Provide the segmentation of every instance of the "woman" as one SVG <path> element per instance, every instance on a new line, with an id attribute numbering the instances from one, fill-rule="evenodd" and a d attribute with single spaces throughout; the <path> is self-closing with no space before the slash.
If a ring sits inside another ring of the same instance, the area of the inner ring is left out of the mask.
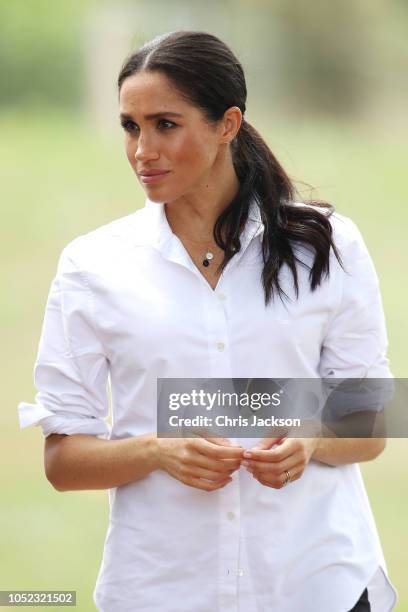
<path id="1" fill-rule="evenodd" d="M 369 255 L 356 225 L 324 205 L 296 203 L 292 183 L 259 134 L 245 121 L 246 87 L 242 67 L 229 48 L 215 36 L 201 32 L 174 32 L 154 39 L 125 61 L 118 79 L 120 107 L 127 157 L 147 196 L 145 208 L 74 240 L 64 249 L 48 301 L 36 369 L 37 404 L 20 404 L 21 427 L 40 423 L 45 434 L 45 474 L 57 490 L 110 489 L 110 522 L 94 598 L 99 611 L 154 611 L 337 612 L 393 609 L 396 597 L 389 580 L 377 532 L 357 462 L 374 459 L 384 448 L 383 440 L 311 438 L 222 439 L 213 437 L 165 438 L 157 437 L 156 388 L 158 378 L 243 378 L 390 377 L 386 352 L 386 334 L 377 278 Z M 106 389 L 108 373 L 112 391 L 112 432 L 104 422 L 109 410 Z"/>

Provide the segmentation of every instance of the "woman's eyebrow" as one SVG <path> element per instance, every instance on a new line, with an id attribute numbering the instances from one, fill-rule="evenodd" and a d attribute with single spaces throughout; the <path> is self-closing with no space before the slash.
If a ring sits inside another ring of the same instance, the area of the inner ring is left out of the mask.
<path id="1" fill-rule="evenodd" d="M 171 111 L 164 111 L 162 112 L 161 112 L 150 114 L 144 116 L 144 119 L 149 120 L 154 119 L 165 116 L 181 117 L 184 116 L 180 113 L 175 112 Z M 133 120 L 132 116 L 128 114 L 124 113 L 120 113 L 120 119 Z"/>

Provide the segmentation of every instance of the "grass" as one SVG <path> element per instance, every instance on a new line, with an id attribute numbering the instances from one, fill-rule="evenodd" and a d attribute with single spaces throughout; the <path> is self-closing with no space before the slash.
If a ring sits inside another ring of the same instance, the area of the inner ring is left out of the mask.
<path id="1" fill-rule="evenodd" d="M 0 589 L 76 589 L 80 611 L 94 610 L 91 596 L 99 567 L 108 520 L 107 492 L 56 493 L 44 478 L 42 462 L 42 437 L 39 429 L 19 432 L 16 409 L 19 400 L 31 401 L 34 394 L 31 378 L 46 297 L 61 249 L 71 238 L 130 212 L 144 203 L 144 197 L 127 163 L 120 133 L 99 137 L 82 117 L 46 113 L 48 117 L 12 114 L 0 117 L 2 165 L 2 231 L 0 269 L 7 289 L 0 304 L 3 352 L 8 357 L 4 366 L 2 425 L 3 502 L 0 508 L 2 564 Z M 374 260 L 381 282 L 389 336 L 391 365 L 395 376 L 406 376 L 405 349 L 408 333 L 405 323 L 407 288 L 403 281 L 405 255 L 405 231 L 408 214 L 403 199 L 408 142 L 401 135 L 359 124 L 336 124 L 328 121 L 299 119 L 291 122 L 258 112 L 252 121 L 265 136 L 272 149 L 292 177 L 303 179 L 317 187 L 317 196 L 334 202 L 339 212 L 351 216 L 359 225 Z M 407 477 L 408 451 L 407 440 L 389 440 L 386 450 L 376 461 L 361 465 L 392 579 L 400 594 L 399 612 L 408 611 L 408 591 L 404 568 L 408 566 L 407 541 L 408 490 L 404 486 Z"/>

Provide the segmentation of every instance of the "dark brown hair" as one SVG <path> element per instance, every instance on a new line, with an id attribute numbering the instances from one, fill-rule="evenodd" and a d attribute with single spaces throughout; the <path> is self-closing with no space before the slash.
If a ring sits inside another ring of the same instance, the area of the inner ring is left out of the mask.
<path id="1" fill-rule="evenodd" d="M 233 162 L 240 185 L 239 192 L 217 219 L 214 229 L 214 240 L 225 252 L 221 270 L 240 248 L 240 231 L 248 216 L 249 203 L 253 198 L 258 203 L 264 228 L 262 243 L 263 262 L 262 280 L 266 305 L 276 291 L 281 297 L 287 297 L 279 283 L 279 270 L 285 262 L 292 272 L 297 296 L 299 292 L 296 262 L 308 268 L 312 292 L 329 273 L 329 256 L 331 247 L 340 263 L 340 257 L 332 238 L 332 229 L 329 218 L 334 210 L 333 206 L 325 202 L 307 201 L 314 207 L 295 204 L 297 192 L 291 180 L 258 132 L 244 118 L 236 138 L 231 142 Z M 118 79 L 119 93 L 125 78 L 141 71 L 156 71 L 162 73 L 175 85 L 182 96 L 200 109 L 209 122 L 216 122 L 223 118 L 225 111 L 235 105 L 245 114 L 247 93 L 245 78 L 242 66 L 229 47 L 214 35 L 198 31 L 177 31 L 156 37 L 126 59 L 121 69 Z M 302 245 L 313 252 L 313 265 L 308 265 L 296 256 L 294 244 Z"/>

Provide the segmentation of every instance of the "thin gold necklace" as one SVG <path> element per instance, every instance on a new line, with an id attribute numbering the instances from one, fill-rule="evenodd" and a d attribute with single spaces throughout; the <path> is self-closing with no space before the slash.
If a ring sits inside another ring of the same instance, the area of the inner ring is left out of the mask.
<path id="1" fill-rule="evenodd" d="M 207 250 L 202 261 L 202 265 L 205 267 L 209 267 L 211 260 L 215 259 L 214 258 L 214 254 L 211 250 Z M 184 237 L 184 240 L 186 240 L 191 243 L 197 245 L 201 244 L 200 243 L 189 238 Z"/>

